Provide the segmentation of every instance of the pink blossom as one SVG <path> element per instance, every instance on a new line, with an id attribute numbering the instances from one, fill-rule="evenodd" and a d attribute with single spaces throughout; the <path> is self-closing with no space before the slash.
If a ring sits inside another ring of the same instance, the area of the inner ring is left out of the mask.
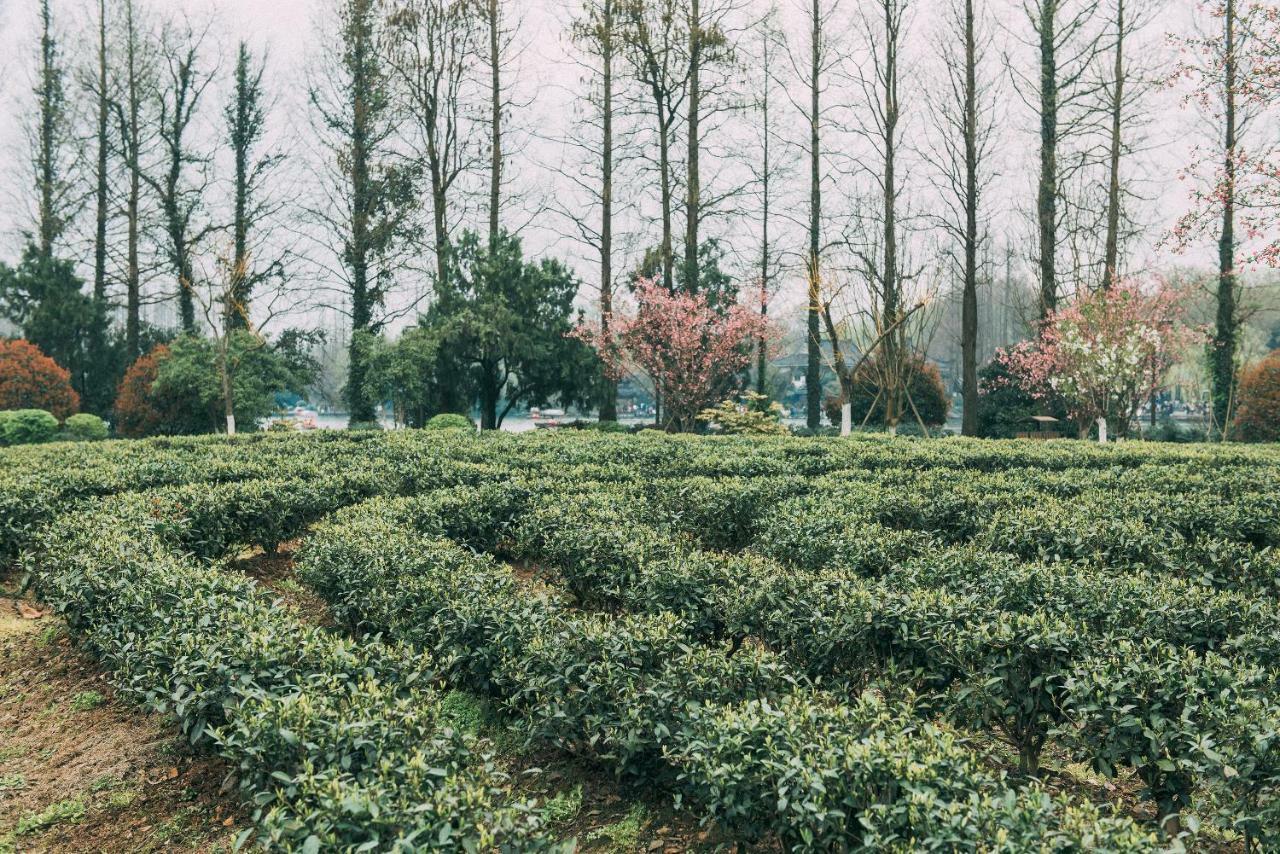
<path id="1" fill-rule="evenodd" d="M 763 316 L 738 304 L 721 313 L 710 306 L 704 294 L 673 293 L 655 279 L 641 279 L 635 289 L 637 309 L 633 317 L 611 317 L 607 337 L 596 327 L 581 327 L 575 334 L 595 346 L 609 375 L 617 380 L 631 365 L 649 377 L 662 409 L 664 424 L 675 430 L 693 430 L 700 410 L 720 402 L 729 394 L 739 373 L 752 362 L 752 344 L 762 338 L 773 339 L 773 330 Z"/>
<path id="2" fill-rule="evenodd" d="M 1145 292 L 1135 281 L 1124 281 L 1109 291 L 1100 291 L 1083 296 L 1046 318 L 1038 340 L 1023 342 L 998 356 L 1025 391 L 1038 399 L 1062 402 L 1079 429 L 1085 432 L 1097 417 L 1104 417 L 1122 432 L 1141 404 L 1159 388 L 1168 370 L 1188 346 L 1204 340 L 1204 331 L 1185 325 L 1184 296 L 1162 282 Z"/>

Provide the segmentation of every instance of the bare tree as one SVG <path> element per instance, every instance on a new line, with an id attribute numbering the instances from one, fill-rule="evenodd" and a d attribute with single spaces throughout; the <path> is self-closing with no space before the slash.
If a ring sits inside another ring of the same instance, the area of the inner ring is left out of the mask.
<path id="1" fill-rule="evenodd" d="M 807 287 L 806 330 L 807 365 L 806 370 L 806 422 L 809 429 L 816 430 L 820 426 L 822 415 L 822 357 L 821 344 L 824 266 L 823 213 L 823 185 L 826 174 L 823 143 L 824 134 L 831 122 L 832 104 L 825 98 L 832 76 L 843 69 L 844 54 L 831 38 L 831 29 L 841 10 L 839 0 L 809 0 L 802 9 L 807 39 L 806 50 L 787 48 L 788 58 L 793 74 L 800 82 L 805 97 L 793 99 L 793 105 L 800 114 L 808 133 L 802 148 L 808 159 L 808 197 L 807 246 L 804 263 Z"/>
<path id="2" fill-rule="evenodd" d="M 784 48 L 783 35 L 778 22 L 778 9 L 775 3 L 758 26 L 759 39 L 758 54 L 752 58 L 761 70 L 756 98 L 759 122 L 759 160 L 752 165 L 753 177 L 759 196 L 759 307 L 762 317 L 767 317 L 779 272 L 779 253 L 775 251 L 775 234 L 773 229 L 774 203 L 779 179 L 785 177 L 785 164 L 779 156 L 777 142 L 779 135 L 777 101 L 777 82 L 773 68 L 779 54 Z M 756 346 L 756 393 L 767 396 L 768 343 L 763 334 Z"/>
<path id="3" fill-rule="evenodd" d="M 621 35 L 634 73 L 646 91 L 655 125 L 658 146 L 657 163 L 661 211 L 661 267 L 664 284 L 669 288 L 675 288 L 674 263 L 673 216 L 675 184 L 673 172 L 672 155 L 681 110 L 688 95 L 690 72 L 687 51 L 689 40 L 683 0 L 620 0 Z"/>
<path id="4" fill-rule="evenodd" d="M 215 76 L 214 70 L 203 67 L 207 29 L 196 30 L 186 21 L 174 21 L 163 28 L 160 49 L 164 64 L 162 81 L 154 93 L 156 126 L 164 161 L 162 168 L 139 172 L 160 201 L 167 244 L 167 254 L 172 273 L 176 276 L 180 323 L 184 333 L 196 332 L 195 310 L 190 283 L 194 274 L 194 255 L 201 240 L 213 230 L 212 225 L 200 226 L 195 222 L 209 184 L 210 157 L 197 149 L 191 136 L 202 98 Z"/>
<path id="5" fill-rule="evenodd" d="M 507 0 L 477 0 L 484 37 L 484 62 L 488 72 L 488 81 L 489 173 L 488 231 L 490 244 L 496 247 L 502 227 L 501 216 L 503 186 L 508 159 L 504 146 L 504 121 L 513 109 L 513 102 L 502 75 L 511 68 L 517 54 L 516 37 L 519 27 L 519 19 L 511 19 Z"/>
<path id="6" fill-rule="evenodd" d="M 988 164 L 995 122 L 994 86 L 985 71 L 991 41 L 989 29 L 982 26 L 978 0 L 953 0 L 947 26 L 942 30 L 939 49 L 945 64 L 945 83 L 929 101 L 935 141 L 930 153 L 946 210 L 940 226 L 959 247 L 959 267 L 962 290 L 960 342 L 962 367 L 963 435 L 977 435 L 979 310 L 978 303 L 979 256 L 985 225 L 981 200 L 992 176 Z"/>
<path id="7" fill-rule="evenodd" d="M 864 267 L 873 302 L 879 306 L 879 363 L 892 383 L 882 388 L 886 424 L 892 431 L 901 419 L 905 402 L 905 386 L 895 381 L 904 377 L 898 369 L 906 360 L 906 325 L 899 322 L 902 309 L 903 271 L 899 249 L 900 223 L 898 161 L 903 142 L 904 122 L 901 94 L 900 62 L 905 38 L 905 28 L 911 0 L 875 0 L 863 14 L 864 37 L 870 49 L 869 67 L 859 72 L 858 80 L 865 102 L 863 121 L 856 132 L 870 143 L 879 162 L 878 167 L 869 169 L 878 194 L 878 233 L 871 249 L 863 251 Z"/>
<path id="8" fill-rule="evenodd" d="M 589 57 L 587 71 L 592 86 L 586 99 L 591 114 L 584 123 L 588 128 L 587 138 L 575 144 L 593 163 L 582 178 L 570 176 L 570 180 L 590 198 L 589 211 L 582 213 L 560 206 L 561 213 L 574 224 L 577 239 L 598 251 L 600 267 L 599 284 L 600 341 L 609 342 L 613 312 L 615 215 L 615 176 L 619 142 L 615 135 L 617 72 L 623 49 L 620 12 L 623 0 L 584 0 L 581 12 L 572 29 L 573 39 Z M 617 421 L 617 381 L 606 374 L 602 377 L 598 417 L 601 422 Z"/>
<path id="9" fill-rule="evenodd" d="M 693 293 L 699 291 L 699 272 L 700 228 L 705 205 L 701 167 L 701 148 L 704 131 L 703 119 L 713 89 L 706 78 L 713 66 L 730 64 L 735 53 L 729 37 L 727 19 L 738 7 L 732 0 L 687 0 L 687 35 L 688 90 L 686 120 L 686 227 L 684 243 L 684 277 L 686 289 Z"/>
<path id="10" fill-rule="evenodd" d="M 430 185 L 436 281 L 444 281 L 453 226 L 453 191 L 459 178 L 476 164 L 477 147 L 470 138 L 462 112 L 470 75 L 479 58 L 477 18 L 471 12 L 470 0 L 404 0 L 393 7 L 390 17 L 390 63 L 415 126 L 412 139 L 418 157 L 424 162 Z"/>
<path id="11" fill-rule="evenodd" d="M 1092 100 L 1096 89 L 1089 77 L 1090 68 L 1102 45 L 1093 29 L 1097 5 L 1091 0 L 1023 0 L 1023 9 L 1034 36 L 1032 43 L 1038 59 L 1035 75 L 1030 75 L 1011 64 L 1018 88 L 1032 102 L 1039 121 L 1039 160 L 1036 209 L 1038 232 L 1037 248 L 1040 284 L 1040 314 L 1042 318 L 1056 308 L 1060 292 L 1057 256 L 1060 245 L 1060 204 L 1064 177 L 1060 149 L 1068 137 L 1085 131 L 1092 114 Z"/>
<path id="12" fill-rule="evenodd" d="M 268 191 L 269 180 L 283 160 L 283 154 L 263 150 L 268 118 L 268 104 L 263 81 L 266 69 L 266 60 L 255 58 L 246 42 L 240 42 L 233 77 L 233 92 L 223 111 L 225 143 L 232 156 L 233 168 L 232 185 L 233 213 L 231 226 L 232 258 L 224 267 L 232 278 L 226 323 L 231 328 L 248 328 L 253 291 L 269 276 L 283 277 L 283 265 L 279 259 L 266 264 L 255 265 L 253 257 L 265 241 L 265 223 L 280 211 L 281 206 Z"/>
<path id="13" fill-rule="evenodd" d="M 123 0 L 120 65 L 115 71 L 120 81 L 113 87 L 117 95 L 112 104 L 116 125 L 116 142 L 126 181 L 124 212 L 126 235 L 124 274 L 126 306 L 125 337 L 125 359 L 131 363 L 141 355 L 141 292 L 142 284 L 141 243 L 144 209 L 143 184 L 149 180 L 144 162 L 155 139 L 154 124 L 145 110 L 147 100 L 155 92 L 156 76 L 149 34 L 142 29 L 143 25 L 135 0 Z"/>
<path id="14" fill-rule="evenodd" d="M 1135 126 L 1145 122 L 1147 117 L 1142 108 L 1153 87 L 1156 76 L 1149 62 L 1136 61 L 1130 57 L 1134 43 L 1162 7 L 1159 0 L 1113 0 L 1111 20 L 1110 68 L 1101 85 L 1101 92 L 1109 120 L 1107 154 L 1107 190 L 1105 210 L 1105 232 L 1101 287 L 1105 290 L 1112 288 L 1120 275 L 1120 249 L 1125 236 L 1125 204 L 1131 193 L 1124 175 L 1124 161 L 1134 150 L 1132 135 Z"/>
<path id="15" fill-rule="evenodd" d="M 387 35 L 378 0 L 339 0 L 336 37 L 327 47 L 324 67 L 314 76 L 308 91 L 317 133 L 328 154 L 327 170 L 320 176 L 323 196 L 308 212 L 313 226 L 336 244 L 339 265 L 331 272 L 341 280 L 342 309 L 349 313 L 352 333 L 349 339 L 347 397 L 352 423 L 373 421 L 376 407 L 368 383 L 371 339 L 385 324 L 384 301 L 396 281 L 395 270 L 400 251 L 415 237 L 418 164 L 401 156 L 396 149 L 398 123 L 391 78 L 385 62 Z"/>

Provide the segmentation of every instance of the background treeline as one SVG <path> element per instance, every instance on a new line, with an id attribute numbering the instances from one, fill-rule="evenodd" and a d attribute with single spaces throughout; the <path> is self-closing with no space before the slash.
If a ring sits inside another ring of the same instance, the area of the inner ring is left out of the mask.
<path id="1" fill-rule="evenodd" d="M 850 393 L 839 368 L 872 349 L 876 388 L 907 387 L 921 355 L 949 363 L 964 398 L 964 432 L 978 431 L 979 367 L 1073 297 L 1160 272 L 1197 293 L 1193 320 L 1211 326 L 1212 342 L 1176 380 L 1194 398 L 1204 386 L 1218 427 L 1232 423 L 1240 365 L 1270 349 L 1269 277 L 1243 272 L 1274 257 L 1265 211 L 1276 180 L 1260 167 L 1272 124 L 1274 33 L 1270 4 L 1217 3 L 1193 10 L 1157 0 L 804 0 L 776 6 L 762 0 L 334 0 L 317 3 L 302 74 L 222 21 L 189 16 L 158 0 L 30 0 L 36 24 L 23 53 L 34 58 L 32 86 L 14 117 L 26 140 L 14 194 L 26 202 L 21 255 L 0 271 L 0 314 L 68 372 L 82 410 L 111 417 L 120 389 L 185 388 L 182 406 L 156 399 L 153 407 L 200 415 L 162 430 L 227 429 L 269 413 L 283 390 L 330 403 L 367 423 L 383 401 L 411 425 L 439 412 L 474 411 L 488 428 L 514 409 L 553 402 L 616 414 L 616 381 L 572 329 L 589 322 L 603 337 L 641 275 L 723 306 L 741 302 L 778 321 L 786 348 L 804 356 L 808 426 Z M 1216 247 L 1216 266 L 1171 268 L 1167 249 Z M 767 394 L 783 391 L 772 379 L 762 338 L 754 386 Z M 904 418 L 906 403 L 890 392 L 880 404 L 887 424 Z"/>

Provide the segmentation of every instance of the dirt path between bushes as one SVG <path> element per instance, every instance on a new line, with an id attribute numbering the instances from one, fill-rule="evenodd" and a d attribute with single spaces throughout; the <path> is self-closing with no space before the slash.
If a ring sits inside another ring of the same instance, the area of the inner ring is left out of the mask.
<path id="1" fill-rule="evenodd" d="M 249 822 L 232 789 L 223 790 L 230 768 L 218 757 L 193 753 L 177 729 L 160 715 L 148 714 L 117 694 L 90 656 L 72 646 L 61 621 L 30 600 L 14 601 L 12 586 L 0 588 L 0 852 L 77 852 L 228 851 Z"/>

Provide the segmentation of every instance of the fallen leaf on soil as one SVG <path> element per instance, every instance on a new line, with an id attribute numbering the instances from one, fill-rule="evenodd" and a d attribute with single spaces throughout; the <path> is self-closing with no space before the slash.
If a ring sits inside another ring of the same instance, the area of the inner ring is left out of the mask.
<path id="1" fill-rule="evenodd" d="M 18 602 L 18 610 L 21 618 L 29 620 L 39 619 L 43 616 L 43 612 L 22 602 Z"/>
<path id="2" fill-rule="evenodd" d="M 168 772 L 168 779 L 176 779 L 179 775 L 179 770 L 175 767 L 171 767 Z"/>
<path id="3" fill-rule="evenodd" d="M 230 827 L 234 825 L 234 817 L 229 817 L 222 821 L 222 825 L 226 827 Z"/>

